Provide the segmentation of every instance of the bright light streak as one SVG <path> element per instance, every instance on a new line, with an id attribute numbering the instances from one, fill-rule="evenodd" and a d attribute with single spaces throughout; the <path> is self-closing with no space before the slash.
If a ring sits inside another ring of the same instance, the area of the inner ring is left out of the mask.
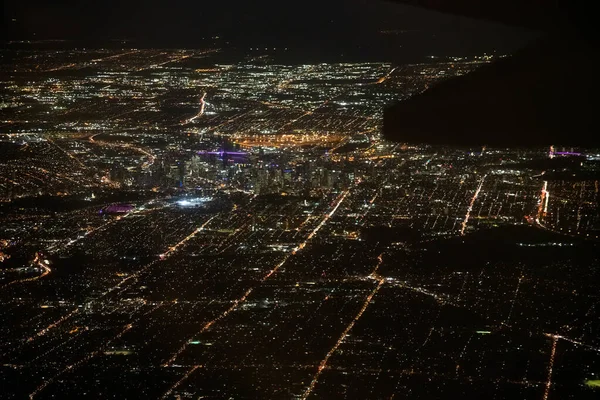
<path id="1" fill-rule="evenodd" d="M 206 102 L 204 100 L 207 94 L 206 92 L 205 92 L 200 99 L 200 108 L 197 114 L 193 117 L 185 121 L 185 123 L 190 123 L 194 121 L 196 119 L 200 117 L 204 114 Z"/>
<path id="2" fill-rule="evenodd" d="M 463 237 L 465 235 L 465 231 L 474 205 L 477 198 L 483 186 L 485 179 L 487 176 L 487 174 L 482 177 L 482 178 L 478 187 L 471 201 L 464 219 L 462 223 L 462 227 L 460 233 Z"/>
<path id="3" fill-rule="evenodd" d="M 212 200 L 212 198 L 210 197 L 199 197 L 201 198 L 196 198 L 184 199 L 177 201 L 178 206 L 186 207 L 193 206 L 205 203 Z"/>
<path id="4" fill-rule="evenodd" d="M 309 235 L 306 240 L 302 245 L 302 247 L 310 240 L 316 235 L 321 228 L 335 213 L 343 201 L 347 196 L 349 194 L 349 190 L 345 190 L 342 194 L 338 199 L 338 200 L 335 206 L 330 213 L 325 216 L 325 217 L 319 224 Z"/>
<path id="5" fill-rule="evenodd" d="M 541 191 L 540 198 L 538 205 L 538 209 L 536 221 L 539 225 L 541 218 L 543 217 L 545 210 L 544 212 L 544 207 L 545 203 L 547 205 L 546 199 L 547 195 L 547 190 L 548 182 L 544 180 L 544 184 Z"/>
<path id="6" fill-rule="evenodd" d="M 384 76 L 377 81 L 376 84 L 381 84 L 385 82 L 385 81 L 389 79 L 392 74 L 397 68 L 398 67 L 395 67 L 391 70 Z"/>
<path id="7" fill-rule="evenodd" d="M 546 335 L 552 338 L 552 347 L 551 352 L 548 369 L 548 375 L 545 387 L 544 395 L 543 396 L 543 400 L 547 400 L 548 398 L 552 382 L 553 369 L 556 351 L 557 343 L 560 336 L 554 335 Z"/>

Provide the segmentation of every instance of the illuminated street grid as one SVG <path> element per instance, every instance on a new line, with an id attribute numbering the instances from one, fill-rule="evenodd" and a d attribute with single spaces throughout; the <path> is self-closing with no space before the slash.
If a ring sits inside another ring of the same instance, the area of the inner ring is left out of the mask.
<path id="1" fill-rule="evenodd" d="M 13 63 L 2 64 L 2 111 L 0 125 L 0 302 L 0 377 L 3 398 L 255 398 L 444 399 L 471 398 L 520 399 L 597 398 L 600 375 L 600 322 L 598 304 L 598 182 L 590 178 L 568 179 L 547 169 L 548 149 L 451 148 L 390 144 L 380 137 L 382 107 L 426 89 L 437 80 L 470 72 L 485 59 L 441 59 L 399 67 L 384 63 L 296 65 L 264 57 L 231 57 L 218 50 L 172 50 L 12 51 Z M 597 172 L 598 150 L 584 149 L 586 154 L 565 167 Z"/>

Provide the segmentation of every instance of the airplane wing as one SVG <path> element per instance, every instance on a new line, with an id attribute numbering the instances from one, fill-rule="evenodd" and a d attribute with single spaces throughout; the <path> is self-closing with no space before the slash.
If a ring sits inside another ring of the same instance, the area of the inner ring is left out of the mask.
<path id="1" fill-rule="evenodd" d="M 537 146 L 555 144 L 600 146 L 594 107 L 600 88 L 598 74 L 594 72 L 599 62 L 597 43 L 592 24 L 588 23 L 594 14 L 589 10 L 578 6 L 578 0 L 569 2 L 545 0 L 388 0 L 455 14 L 524 27 L 547 30 L 547 35 L 511 56 L 501 59 L 470 74 L 443 82 L 420 94 L 387 109 L 384 114 L 384 136 L 391 141 L 455 145 L 518 145 Z"/>
<path id="2" fill-rule="evenodd" d="M 553 30 L 561 21 L 572 20 L 579 24 L 590 11 L 582 0 L 387 0 L 394 2 L 425 8 L 445 13 L 453 14 L 515 26 L 539 30 Z"/>

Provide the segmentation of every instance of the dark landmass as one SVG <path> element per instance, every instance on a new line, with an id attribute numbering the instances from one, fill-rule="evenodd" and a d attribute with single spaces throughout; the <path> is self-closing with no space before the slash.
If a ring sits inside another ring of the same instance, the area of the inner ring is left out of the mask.
<path id="1" fill-rule="evenodd" d="M 86 200 L 80 195 L 58 196 L 47 195 L 35 197 L 27 197 L 15 199 L 9 203 L 0 204 L 0 215 L 16 212 L 30 213 L 34 214 L 37 212 L 43 213 L 50 212 L 67 212 L 81 209 L 92 206 L 97 206 L 99 210 L 104 204 L 120 202 L 133 202 L 146 200 L 156 198 L 157 194 L 151 191 L 145 192 L 137 192 L 115 191 L 100 194 L 94 199 Z"/>

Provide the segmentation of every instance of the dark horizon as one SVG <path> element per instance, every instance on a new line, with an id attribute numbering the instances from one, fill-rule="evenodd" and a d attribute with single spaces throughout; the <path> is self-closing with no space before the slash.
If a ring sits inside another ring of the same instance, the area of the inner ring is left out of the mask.
<path id="1" fill-rule="evenodd" d="M 447 15 L 383 1 L 369 2 L 362 0 L 323 2 L 311 1 L 284 6 L 279 2 L 269 0 L 254 4 L 237 1 L 229 1 L 207 4 L 181 0 L 167 3 L 134 1 L 124 4 L 114 1 L 91 5 L 65 0 L 50 4 L 37 0 L 26 4 L 14 1 L 4 2 L 4 41 L 32 41 L 65 40 L 92 46 L 110 45 L 125 40 L 125 45 L 147 48 L 201 48 L 215 45 L 241 48 L 262 47 L 284 49 L 304 53 L 341 53 L 361 55 L 383 54 L 388 58 L 398 56 L 416 58 L 432 55 L 471 55 L 493 52 L 508 54 L 525 45 L 539 35 L 535 32 L 462 17 Z"/>

